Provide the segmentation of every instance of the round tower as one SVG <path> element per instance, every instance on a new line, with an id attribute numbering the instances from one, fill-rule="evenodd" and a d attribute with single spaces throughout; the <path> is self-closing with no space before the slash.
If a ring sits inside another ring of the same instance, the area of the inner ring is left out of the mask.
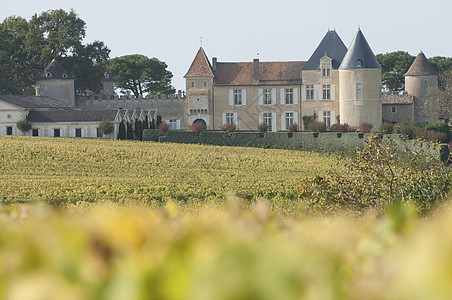
<path id="1" fill-rule="evenodd" d="M 340 122 L 354 126 L 358 126 L 364 122 L 371 123 L 374 130 L 380 127 L 382 118 L 381 113 L 381 67 L 360 29 L 359 30 L 354 38 L 349 49 L 345 55 L 339 68 L 339 94 L 340 116 Z"/>
<path id="2" fill-rule="evenodd" d="M 426 101 L 437 92 L 438 84 L 438 76 L 432 66 L 427 59 L 422 51 L 416 56 L 416 57 L 413 63 L 405 74 L 405 91 L 409 94 L 414 96 L 414 122 L 425 123 L 437 122 L 438 118 L 433 108 L 429 108 L 426 104 Z"/>
<path id="3" fill-rule="evenodd" d="M 49 97 L 55 99 L 72 106 L 75 106 L 75 99 L 74 76 L 71 74 L 54 59 L 53 59 L 51 63 L 47 66 L 43 72 L 38 78 L 36 84 L 36 96 L 44 96 Z"/>

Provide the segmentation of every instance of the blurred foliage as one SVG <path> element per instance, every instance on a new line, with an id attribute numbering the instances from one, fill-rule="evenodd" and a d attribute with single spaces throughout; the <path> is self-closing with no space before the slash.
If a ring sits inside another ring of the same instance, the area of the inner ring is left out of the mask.
<path id="1" fill-rule="evenodd" d="M 71 205 L 64 209 L 52 210 L 45 206 L 14 205 L 0 208 L 0 257 L 2 261 L 0 276 L 0 298 L 9 300 L 72 299 L 96 300 L 173 299 L 269 299 L 352 299 L 452 299 L 451 279 L 452 221 L 450 209 L 445 209 L 443 214 L 427 220 L 420 220 L 412 206 L 391 206 L 383 216 L 372 213 L 356 220 L 343 217 L 311 219 L 301 214 L 290 220 L 274 214 L 266 200 L 259 200 L 248 210 L 243 209 L 244 202 L 229 196 L 222 205 L 187 209 L 171 201 L 163 208 L 157 209 L 146 206 L 122 206 L 109 202 L 98 205 Z"/>

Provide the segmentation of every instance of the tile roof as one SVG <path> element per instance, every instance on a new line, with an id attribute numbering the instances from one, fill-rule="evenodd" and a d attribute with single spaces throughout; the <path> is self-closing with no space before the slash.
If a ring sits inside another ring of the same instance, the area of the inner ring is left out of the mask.
<path id="1" fill-rule="evenodd" d="M 253 62 L 235 62 L 228 63 L 222 62 L 218 62 L 216 76 L 213 82 L 217 85 L 268 85 L 273 84 L 277 85 L 282 84 L 301 84 L 302 77 L 301 72 L 305 62 L 301 61 L 294 61 L 290 62 L 259 62 L 259 82 L 254 82 L 253 77 Z"/>
<path id="2" fill-rule="evenodd" d="M 2 100 L 11 104 L 27 109 L 38 109 L 59 108 L 73 108 L 73 107 L 52 98 L 41 96 L 16 95 L 0 95 L 0 101 Z"/>
<path id="3" fill-rule="evenodd" d="M 54 59 L 52 61 L 44 70 L 38 77 L 38 79 L 42 80 L 51 79 L 74 79 L 74 75 L 69 73 L 63 66 Z"/>
<path id="4" fill-rule="evenodd" d="M 381 67 L 376 58 L 368 43 L 360 29 L 359 29 L 353 40 L 351 44 L 349 49 L 345 55 L 339 69 L 349 69 L 370 68 L 377 69 Z"/>
<path id="5" fill-rule="evenodd" d="M 414 61 L 407 72 L 403 75 L 406 76 L 426 76 L 437 75 L 436 71 L 435 71 L 430 63 L 427 59 L 423 52 L 421 51 L 416 57 Z"/>
<path id="6" fill-rule="evenodd" d="M 185 78 L 196 77 L 214 77 L 214 74 L 213 74 L 211 65 L 202 47 L 198 50 L 198 51 L 187 73 L 184 77 Z"/>
<path id="7" fill-rule="evenodd" d="M 414 100 L 414 96 L 406 93 L 402 94 L 384 95 L 382 95 L 382 103 L 383 105 L 400 104 L 412 104 Z"/>
<path id="8" fill-rule="evenodd" d="M 38 123 L 43 122 L 99 122 L 103 120 L 107 120 L 114 121 L 115 118 L 118 112 L 117 108 L 116 110 L 94 110 L 90 111 L 84 110 L 57 110 L 35 111 L 30 111 L 27 117 L 27 120 Z"/>
<path id="9" fill-rule="evenodd" d="M 329 30 L 320 43 L 314 52 L 304 66 L 303 70 L 320 70 L 320 59 L 326 55 L 332 59 L 332 69 L 338 69 L 347 51 L 347 49 L 345 45 L 335 30 Z"/>

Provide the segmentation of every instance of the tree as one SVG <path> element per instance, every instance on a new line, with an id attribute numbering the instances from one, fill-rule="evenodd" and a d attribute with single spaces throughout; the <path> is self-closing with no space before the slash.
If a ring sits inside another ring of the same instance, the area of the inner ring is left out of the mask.
<path id="1" fill-rule="evenodd" d="M 33 86 L 35 79 L 55 57 L 69 72 L 74 73 L 76 78 L 75 87 L 78 94 L 85 94 L 89 91 L 94 92 L 99 92 L 102 86 L 101 82 L 102 76 L 106 69 L 104 62 L 108 60 L 110 51 L 103 43 L 99 41 L 85 45 L 81 43 L 86 34 L 86 25 L 73 10 L 66 12 L 61 9 L 47 11 L 40 14 L 36 14 L 28 21 L 24 18 L 12 16 L 4 20 L 0 25 L 0 92 L 10 94 L 34 94 Z"/>
<path id="2" fill-rule="evenodd" d="M 439 74 L 439 80 L 443 84 L 437 89 L 431 89 L 428 91 L 428 95 L 424 104 L 424 109 L 427 115 L 428 115 L 434 120 L 439 120 L 443 121 L 448 122 L 452 121 L 452 68 Z"/>
<path id="3" fill-rule="evenodd" d="M 435 71 L 438 73 L 439 77 L 439 81 L 438 83 L 440 87 L 444 87 L 444 85 L 448 83 L 447 82 L 443 82 L 443 79 L 447 79 L 448 78 L 443 78 L 443 76 L 441 76 L 442 73 L 452 69 L 452 58 L 446 57 L 436 56 L 428 59 Z"/>
<path id="4" fill-rule="evenodd" d="M 30 131 L 32 127 L 32 123 L 28 120 L 24 119 L 26 120 L 21 120 L 16 123 L 17 128 L 21 131 L 24 136 L 26 132 Z"/>
<path id="5" fill-rule="evenodd" d="M 104 120 L 99 123 L 99 127 L 98 128 L 101 133 L 105 135 L 107 135 L 111 134 L 114 130 L 114 124 L 109 120 Z"/>
<path id="6" fill-rule="evenodd" d="M 171 85 L 172 73 L 167 70 L 167 65 L 156 58 L 149 58 L 143 55 L 137 54 L 132 55 L 128 55 L 110 59 L 107 63 L 107 67 L 114 78 L 115 82 L 123 93 L 132 92 L 137 97 L 142 96 L 146 93 L 155 94 L 171 94 L 175 92 L 175 90 Z"/>
<path id="7" fill-rule="evenodd" d="M 406 73 L 414 61 L 415 57 L 403 51 L 398 51 L 382 54 L 377 54 L 376 57 L 378 61 L 382 67 L 382 73 L 381 77 L 382 83 L 386 89 L 393 93 L 397 93 L 404 90 L 405 84 L 404 74 Z"/>

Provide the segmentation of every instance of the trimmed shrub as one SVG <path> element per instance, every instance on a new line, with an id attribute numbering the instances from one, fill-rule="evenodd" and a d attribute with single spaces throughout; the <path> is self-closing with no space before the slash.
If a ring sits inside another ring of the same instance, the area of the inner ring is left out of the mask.
<path id="1" fill-rule="evenodd" d="M 229 133 L 233 133 L 236 129 L 236 125 L 232 123 L 227 123 L 221 126 L 221 130 L 225 131 Z"/>
<path id="2" fill-rule="evenodd" d="M 384 123 L 382 123 L 379 130 L 381 133 L 388 134 L 392 134 L 394 130 L 394 125 L 390 123 L 386 122 Z"/>
<path id="3" fill-rule="evenodd" d="M 359 125 L 359 129 L 362 134 L 368 133 L 372 130 L 373 126 L 372 124 L 367 122 L 364 122 Z"/>
<path id="4" fill-rule="evenodd" d="M 309 123 L 307 127 L 309 131 L 318 132 L 325 132 L 326 130 L 326 124 L 324 122 L 320 122 L 315 120 Z"/>
<path id="5" fill-rule="evenodd" d="M 203 123 L 199 122 L 196 122 L 192 124 L 191 127 L 192 132 L 197 133 L 198 133 L 202 132 L 205 128 Z"/>
<path id="6" fill-rule="evenodd" d="M 169 130 L 169 124 L 165 123 L 161 123 L 158 128 L 158 132 L 161 134 L 167 134 L 167 133 Z"/>
<path id="7" fill-rule="evenodd" d="M 446 136 L 446 140 L 443 142 L 448 142 L 452 140 L 452 133 L 450 127 L 447 123 L 443 122 L 437 122 L 432 124 L 426 125 L 426 127 L 427 129 L 432 131 L 444 133 Z"/>
<path id="8" fill-rule="evenodd" d="M 258 124 L 257 128 L 258 132 L 262 134 L 266 132 L 267 132 L 268 128 L 268 125 L 265 123 L 262 123 Z"/>
<path id="9" fill-rule="evenodd" d="M 338 125 L 338 131 L 342 133 L 352 132 L 356 131 L 356 128 L 349 125 L 350 124 L 345 123 Z"/>
<path id="10" fill-rule="evenodd" d="M 298 129 L 298 124 L 296 123 L 292 123 L 288 126 L 288 130 L 290 133 L 297 132 L 299 128 Z"/>
<path id="11" fill-rule="evenodd" d="M 21 120 L 16 123 L 17 128 L 24 134 L 32 129 L 32 125 L 31 121 L 24 119 L 25 120 Z"/>

